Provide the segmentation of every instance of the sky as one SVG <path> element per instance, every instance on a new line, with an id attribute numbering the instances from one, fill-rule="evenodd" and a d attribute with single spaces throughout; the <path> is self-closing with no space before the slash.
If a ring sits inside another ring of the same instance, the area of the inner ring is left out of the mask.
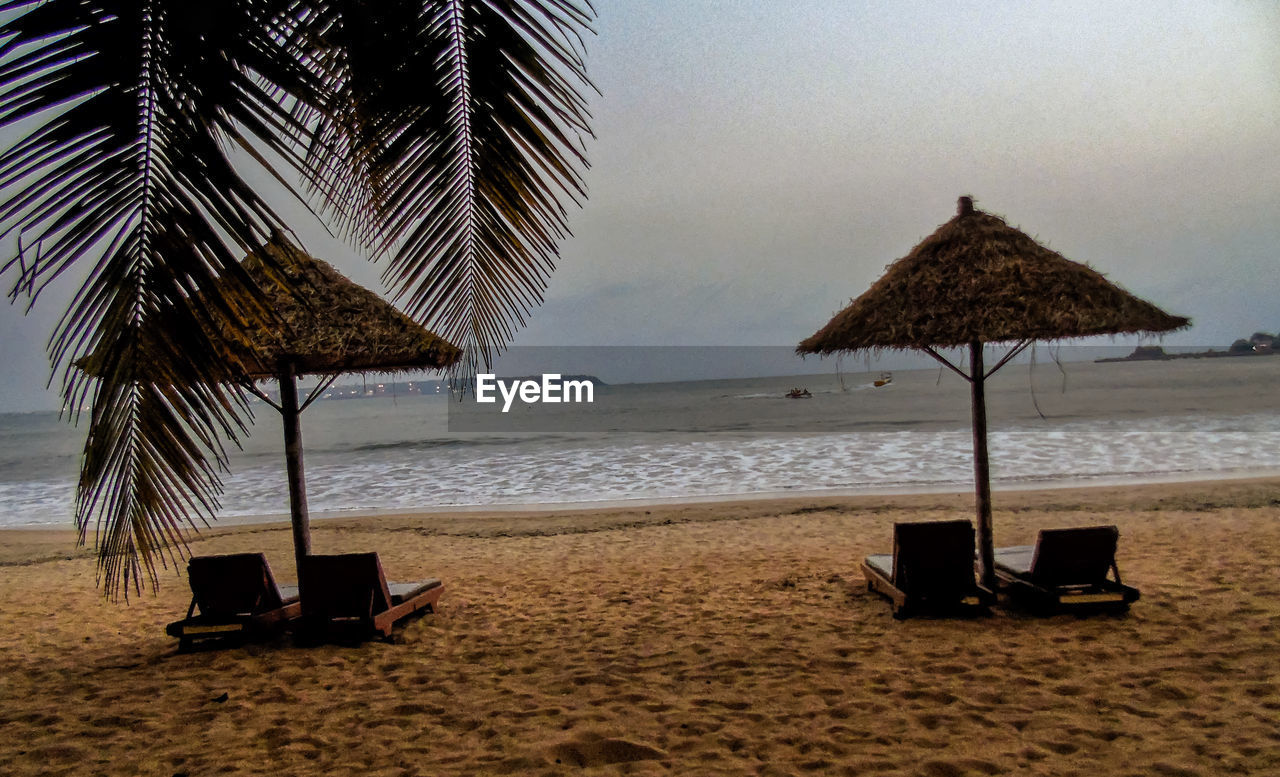
<path id="1" fill-rule="evenodd" d="M 512 345 L 792 345 L 812 333 L 954 212 L 962 193 L 1069 258 L 1087 263 L 1127 289 L 1195 323 L 1163 340 L 1166 344 L 1222 347 L 1255 331 L 1280 330 L 1280 5 L 1270 0 L 1159 2 L 917 2 L 596 0 L 596 34 L 587 39 L 589 73 L 600 92 L 590 100 L 595 138 L 587 141 L 589 198 L 572 217 L 544 302 Z M 55 288 L 25 317 L 23 304 L 0 307 L 0 412 L 58 408 L 43 347 L 72 289 L 70 282 Z M 380 289 L 378 268 L 304 218 L 295 229 L 307 248 L 363 284 Z"/>

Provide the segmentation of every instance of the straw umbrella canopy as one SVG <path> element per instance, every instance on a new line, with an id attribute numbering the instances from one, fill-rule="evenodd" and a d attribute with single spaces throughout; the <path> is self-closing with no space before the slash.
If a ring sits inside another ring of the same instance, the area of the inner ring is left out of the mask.
<path id="1" fill-rule="evenodd" d="M 957 215 L 888 267 L 884 275 L 816 333 L 798 344 L 797 353 L 811 354 L 908 349 L 922 350 L 971 383 L 975 486 L 980 565 L 983 585 L 994 586 L 993 547 L 984 381 L 1036 340 L 1057 340 L 1107 334 L 1165 332 L 1188 326 L 1188 318 L 1171 315 L 1121 289 L 1096 271 L 1052 251 L 998 217 L 975 209 L 971 197 L 960 197 Z M 989 343 L 1007 343 L 1013 347 L 990 369 L 984 366 L 983 347 Z M 939 350 L 950 348 L 968 348 L 968 371 L 950 361 Z"/>
<path id="2" fill-rule="evenodd" d="M 328 264 L 308 255 L 279 234 L 241 262 L 246 278 L 223 278 L 227 294 L 209 297 L 245 300 L 241 287 L 246 279 L 258 288 L 272 326 L 248 326 L 240 316 L 207 303 L 189 306 L 201 312 L 200 323 L 228 372 L 218 378 L 241 383 L 281 413 L 283 421 L 292 528 L 299 571 L 311 547 L 299 416 L 343 372 L 397 372 L 416 369 L 441 369 L 454 365 L 462 354 L 458 348 L 424 328 L 371 291 L 347 279 Z M 150 319 L 140 338 L 162 338 L 177 319 L 161 312 Z M 304 403 L 299 402 L 297 378 L 306 375 L 323 376 Z M 103 357 L 95 353 L 77 363 L 85 372 L 96 376 L 104 371 Z M 257 388 L 256 381 L 275 379 L 279 385 L 279 402 Z"/>

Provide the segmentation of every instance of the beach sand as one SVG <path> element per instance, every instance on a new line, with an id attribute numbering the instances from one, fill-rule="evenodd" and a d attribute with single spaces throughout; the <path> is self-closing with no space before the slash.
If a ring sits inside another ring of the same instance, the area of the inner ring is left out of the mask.
<path id="1" fill-rule="evenodd" d="M 315 524 L 315 551 L 377 550 L 393 579 L 440 576 L 448 586 L 438 614 L 412 619 L 388 642 L 303 649 L 279 643 L 182 655 L 162 626 L 186 613 L 186 581 L 173 568 L 162 574 L 161 590 L 116 606 L 102 602 L 91 555 L 73 550 L 69 532 L 0 532 L 0 774 L 289 775 L 788 775 L 1280 775 L 1280 479 L 997 493 L 995 523 L 998 545 L 1030 543 L 1038 528 L 1115 522 L 1121 530 L 1120 570 L 1144 595 L 1127 616 L 1035 618 L 999 609 L 987 618 L 892 620 L 886 601 L 867 592 L 856 564 L 866 553 L 887 551 L 894 521 L 970 517 L 970 495 L 816 498 L 581 511 L 350 518 Z M 289 531 L 280 525 L 208 530 L 190 549 L 198 554 L 264 550 L 280 580 L 294 578 Z"/>

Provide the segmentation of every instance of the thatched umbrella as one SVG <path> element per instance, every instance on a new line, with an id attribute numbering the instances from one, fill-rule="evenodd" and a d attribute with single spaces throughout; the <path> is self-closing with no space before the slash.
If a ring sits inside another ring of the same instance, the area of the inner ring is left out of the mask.
<path id="1" fill-rule="evenodd" d="M 1104 334 L 1165 332 L 1187 326 L 1190 319 L 1169 314 L 1117 287 L 1091 268 L 1066 259 L 995 216 L 974 209 L 971 197 L 960 197 L 957 216 L 941 226 L 906 255 L 889 266 L 884 275 L 815 334 L 799 343 L 796 352 L 823 354 L 860 350 L 918 349 L 927 353 L 971 383 L 975 481 L 980 566 L 983 585 L 994 586 L 993 549 L 984 381 L 1034 341 L 1085 337 Z M 983 346 L 988 343 L 1009 343 L 1012 349 L 989 370 L 983 363 Z M 969 372 L 948 361 L 937 349 L 968 347 Z"/>
<path id="2" fill-rule="evenodd" d="M 201 325 L 210 331 L 209 341 L 222 350 L 221 360 L 227 367 L 229 379 L 240 382 L 281 413 L 283 420 L 292 531 L 299 572 L 311 546 L 303 463 L 300 415 L 343 372 L 397 372 L 406 370 L 446 368 L 459 361 L 461 350 L 429 331 L 371 291 L 347 279 L 328 264 L 308 255 L 279 234 L 241 263 L 248 278 L 261 291 L 266 308 L 272 312 L 272 326 L 247 328 L 237 318 L 205 303 L 190 306 L 201 314 Z M 152 317 L 140 338 L 163 338 L 171 316 L 161 313 Z M 297 377 L 305 375 L 324 376 L 305 402 L 299 404 Z M 95 353 L 77 364 L 89 374 L 102 374 L 102 357 Z M 274 379 L 279 382 L 279 403 L 256 387 L 256 381 Z M 227 279 L 227 299 L 244 298 L 235 284 L 243 281 Z"/>

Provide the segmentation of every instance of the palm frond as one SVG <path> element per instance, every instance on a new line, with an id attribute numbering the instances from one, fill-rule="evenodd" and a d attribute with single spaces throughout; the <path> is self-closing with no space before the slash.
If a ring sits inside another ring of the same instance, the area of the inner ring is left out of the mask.
<path id="1" fill-rule="evenodd" d="M 48 346 L 70 409 L 92 400 L 75 518 L 83 540 L 93 522 L 107 596 L 157 582 L 156 564 L 183 552 L 184 531 L 208 520 L 217 508 L 226 442 L 237 443 L 249 417 L 235 365 L 218 359 L 233 328 L 203 326 L 212 319 L 244 322 L 246 330 L 269 323 L 271 310 L 237 260 L 289 226 L 237 171 L 229 152 L 241 151 L 285 186 L 299 177 L 331 220 L 379 253 L 394 254 L 386 273 L 412 315 L 466 349 L 470 363 L 488 362 L 540 301 L 561 239 L 568 234 L 565 204 L 583 199 L 588 81 L 581 42 L 595 14 L 586 0 L 230 0 L 213 4 L 174 0 L 14 0 L 0 3 L 0 126 L 26 132 L 0 154 L 0 237 L 17 235 L 18 251 L 0 270 L 15 277 L 10 297 L 35 301 L 53 280 L 73 270 L 84 278 Z M 165 337 L 140 337 L 162 310 Z M 95 364 L 90 378 L 74 366 L 92 354 Z"/>
<path id="2" fill-rule="evenodd" d="M 108 597 L 138 589 L 144 577 L 156 582 L 156 562 L 181 551 L 185 528 L 195 528 L 215 512 L 221 485 L 217 473 L 226 460 L 222 440 L 236 441 L 248 418 L 247 404 L 196 319 L 205 313 L 188 305 L 194 293 L 222 277 L 224 294 L 201 299 L 227 316 L 261 318 L 271 315 L 237 261 L 284 222 L 234 168 L 224 148 L 228 144 L 259 145 L 305 175 L 306 123 L 279 98 L 282 93 L 308 97 L 319 93 L 312 72 L 300 65 L 280 34 L 290 3 L 245 1 L 197 5 L 175 0 L 111 0 L 94 4 L 52 1 L 8 4 L 5 11 L 18 14 L 0 26 L 0 126 L 32 121 L 36 127 L 0 154 L 0 226 L 39 252 L 23 252 L 4 267 L 18 276 L 11 294 L 36 297 L 58 276 L 89 261 L 87 273 L 48 346 L 55 368 L 63 369 L 66 406 L 75 408 L 92 398 L 75 518 L 83 540 L 94 522 L 102 577 Z M 167 339 L 141 341 L 136 332 L 160 309 L 180 311 L 190 324 L 172 328 Z M 94 351 L 106 354 L 110 366 L 91 379 L 74 369 L 74 361 Z"/>
<path id="3" fill-rule="evenodd" d="M 488 363 L 540 301 L 556 259 L 558 242 L 568 234 L 566 202 L 578 203 L 585 195 L 583 137 L 590 135 L 585 93 L 594 89 L 587 76 L 581 36 L 589 31 L 594 12 L 588 4 L 564 0 L 447 0 L 437 3 L 349 4 L 333 29 L 342 39 L 341 85 L 351 106 L 342 125 L 325 128 L 333 135 L 344 135 L 364 170 L 359 181 L 369 189 L 362 202 L 371 212 L 378 252 L 394 252 L 384 276 L 410 314 L 466 350 L 470 364 Z M 386 45 L 392 29 L 401 46 Z"/>

